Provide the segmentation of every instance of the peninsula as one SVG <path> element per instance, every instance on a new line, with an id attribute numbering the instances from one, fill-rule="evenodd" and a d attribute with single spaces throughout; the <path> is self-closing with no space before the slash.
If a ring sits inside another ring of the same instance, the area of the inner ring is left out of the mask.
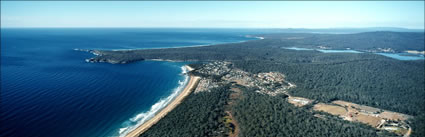
<path id="1" fill-rule="evenodd" d="M 93 50 L 95 57 L 87 59 L 92 62 L 127 63 L 136 61 L 149 60 L 194 61 L 198 63 L 190 64 L 194 70 L 189 73 L 193 76 L 198 76 L 199 83 L 195 90 L 195 94 L 191 94 L 177 107 L 171 105 L 165 109 L 152 120 L 141 126 L 128 135 L 135 136 L 246 136 L 295 136 L 299 135 L 312 136 L 400 136 L 404 135 L 419 136 L 424 132 L 425 127 L 423 123 L 425 110 L 422 105 L 425 97 L 424 86 L 425 65 L 423 60 L 398 60 L 372 53 L 379 52 L 388 52 L 401 53 L 407 50 L 423 51 L 424 33 L 402 32 L 369 32 L 354 34 L 266 34 L 257 36 L 265 38 L 240 43 L 220 44 L 211 46 L 164 49 L 131 50 L 119 51 Z M 307 50 L 301 51 L 286 49 L 290 47 L 333 49 L 349 49 L 362 51 L 365 53 L 324 53 L 314 50 Z M 274 128 L 285 129 L 287 130 L 278 130 Z"/>

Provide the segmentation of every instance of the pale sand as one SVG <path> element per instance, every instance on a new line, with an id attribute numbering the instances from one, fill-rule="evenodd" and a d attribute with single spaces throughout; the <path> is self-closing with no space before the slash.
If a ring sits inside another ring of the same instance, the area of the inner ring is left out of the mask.
<path id="1" fill-rule="evenodd" d="M 137 137 L 146 131 L 152 126 L 155 124 L 169 112 L 174 109 L 177 105 L 181 103 L 186 96 L 188 96 L 195 87 L 200 79 L 200 77 L 194 76 L 190 76 L 190 79 L 187 85 L 184 89 L 174 100 L 158 113 L 151 119 L 147 121 L 129 133 L 124 137 Z M 192 70 L 190 69 L 188 68 L 188 70 Z"/>
<path id="2" fill-rule="evenodd" d="M 188 70 L 189 71 L 193 71 L 195 69 L 187 65 L 185 66 Z"/>
<path id="3" fill-rule="evenodd" d="M 420 51 L 412 50 L 409 50 L 405 51 L 405 52 L 413 54 L 421 54 L 425 55 L 425 51 Z"/>

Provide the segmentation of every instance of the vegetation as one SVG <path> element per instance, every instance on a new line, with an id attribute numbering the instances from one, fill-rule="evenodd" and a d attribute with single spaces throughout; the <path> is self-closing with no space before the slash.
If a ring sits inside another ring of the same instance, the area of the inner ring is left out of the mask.
<path id="1" fill-rule="evenodd" d="M 141 137 L 194 137 L 217 136 L 224 136 L 225 132 L 219 132 L 224 130 L 225 126 L 221 119 L 225 116 L 224 107 L 225 104 L 230 92 L 228 92 L 228 86 L 225 86 L 214 89 L 210 92 L 203 92 L 189 95 L 183 102 L 169 113 L 156 124 L 143 134 L 142 133 Z"/>
<path id="2" fill-rule="evenodd" d="M 311 137 L 338 137 L 342 136 L 347 137 L 358 137 L 391 136 L 395 135 L 387 132 L 376 132 L 374 128 L 362 124 L 349 122 L 330 116 L 323 118 L 317 118 L 305 107 L 299 108 L 287 102 L 285 96 L 270 96 L 257 93 L 248 89 L 245 89 L 241 98 L 233 109 L 236 111 L 235 116 L 240 124 L 241 132 L 239 136 L 243 137 L 266 136 L 270 136 L 283 137 L 288 136 Z"/>
<path id="3" fill-rule="evenodd" d="M 274 51 L 276 48 L 291 47 L 318 48 L 316 46 L 321 46 L 330 47 L 334 49 L 344 49 L 349 48 L 359 50 L 370 50 L 380 48 L 389 48 L 393 49 L 397 52 L 401 52 L 407 50 L 424 50 L 424 33 L 414 32 L 366 32 L 368 33 L 350 34 L 302 34 L 304 33 L 273 34 L 263 35 L 267 38 L 263 40 L 256 40 L 242 43 L 222 44 L 213 46 L 197 47 L 183 48 L 161 49 L 139 50 L 109 51 L 94 51 L 103 55 L 93 58 L 93 62 L 109 61 L 110 62 L 126 63 L 146 59 L 162 59 L 183 60 L 188 61 L 195 60 L 199 61 L 214 60 L 227 60 L 268 59 L 275 59 L 270 57 L 276 55 Z M 304 62 L 309 60 L 303 60 L 304 57 L 313 57 L 314 55 L 303 53 L 302 56 L 294 57 L 291 53 L 287 55 L 277 54 L 279 58 L 285 61 L 293 61 Z M 315 61 L 323 58 L 317 58 Z M 310 51 L 314 53 L 318 51 Z M 256 52 L 259 50 L 263 52 Z"/>
<path id="4" fill-rule="evenodd" d="M 382 31 L 380 32 L 369 32 L 354 34 L 294 34 L 272 34 L 264 35 L 265 37 L 290 42 L 298 47 L 311 48 L 317 48 L 317 46 L 321 46 L 330 47 L 333 49 L 344 49 L 349 48 L 359 50 L 370 50 L 380 48 L 390 48 L 396 51 L 401 52 L 407 50 L 417 50 L 424 51 L 424 32 L 386 32 Z"/>
<path id="5" fill-rule="evenodd" d="M 343 100 L 356 103 L 413 115 L 417 115 L 425 111 L 421 104 L 424 104 L 425 93 L 424 92 L 424 63 L 419 61 L 410 61 L 406 62 L 391 60 L 371 60 L 369 61 L 352 61 L 341 63 L 336 63 L 332 64 L 326 63 L 306 63 L 302 64 L 284 63 L 278 63 L 275 61 L 235 61 L 236 67 L 241 68 L 253 73 L 261 72 L 278 71 L 283 73 L 287 76 L 287 80 L 296 84 L 298 88 L 290 89 L 290 95 L 299 96 L 317 100 L 323 102 L 329 102 L 335 100 Z"/>
<path id="6" fill-rule="evenodd" d="M 225 60 L 235 63 L 236 67 L 252 73 L 275 71 L 281 72 L 287 76 L 288 80 L 297 84 L 297 88 L 291 91 L 292 95 L 305 97 L 327 102 L 332 100 L 339 99 L 349 101 L 356 103 L 414 115 L 424 112 L 424 108 L 418 104 L 424 104 L 423 98 L 425 98 L 424 85 L 424 61 L 401 61 L 374 54 L 364 53 L 360 54 L 344 53 L 322 53 L 315 51 L 296 51 L 284 49 L 280 47 L 300 46 L 293 43 L 274 38 L 274 39 L 257 40 L 242 43 L 215 45 L 217 46 L 146 50 L 120 51 L 102 51 L 103 56 L 98 56 L 98 58 L 109 58 L 110 56 L 124 60 L 133 59 L 164 59 L 189 61 L 193 60 L 202 61 Z M 379 38 L 383 32 L 377 32 L 375 33 L 366 33 L 370 38 L 374 34 Z M 295 35 L 294 37 L 302 34 L 271 34 L 276 37 L 282 35 Z M 415 43 L 422 43 L 421 38 L 415 41 Z M 406 34 L 400 33 L 404 35 L 412 35 L 417 33 L 410 33 Z M 126 56 L 126 58 L 119 58 L 122 56 Z M 343 34 L 346 35 L 356 35 L 354 34 Z"/>
<path id="7" fill-rule="evenodd" d="M 410 125 L 412 126 L 413 132 L 412 130 L 412 135 L 410 136 L 415 137 L 424 137 L 425 135 L 425 114 L 421 113 L 423 114 L 421 114 L 417 116 L 413 119 L 411 124 Z"/>
<path id="8" fill-rule="evenodd" d="M 248 89 L 238 86 L 243 91 L 241 96 L 236 101 L 236 105 L 232 105 L 234 113 L 234 116 L 239 123 L 241 132 L 238 136 L 242 137 L 261 136 L 296 136 L 311 137 L 350 136 L 354 137 L 363 136 L 391 136 L 395 135 L 387 132 L 376 132 L 375 129 L 366 125 L 344 121 L 329 115 L 324 119 L 315 117 L 308 109 L 308 107 L 299 108 L 294 106 L 286 101 L 287 96 L 283 95 L 277 96 L 270 96 L 257 93 L 252 89 Z M 210 92 L 203 92 L 192 94 L 180 105 L 142 135 L 140 137 L 157 136 L 227 136 L 229 131 L 225 126 L 226 123 L 224 109 L 225 104 L 229 101 L 229 93 L 231 93 L 228 86 L 217 88 Z M 325 113 L 319 113 L 325 115 Z"/>
<path id="9" fill-rule="evenodd" d="M 229 61 L 234 63 L 236 67 L 252 73 L 277 71 L 286 75 L 288 81 L 295 83 L 297 87 L 289 91 L 291 95 L 304 97 L 324 102 L 336 100 L 342 100 L 417 116 L 411 123 L 413 130 L 412 136 L 420 136 L 425 134 L 422 115 L 425 111 L 423 105 L 425 96 L 424 61 L 400 61 L 379 55 L 368 53 L 357 54 L 353 53 L 323 53 L 316 51 L 299 51 L 289 50 L 281 47 L 313 47 L 325 45 L 335 48 L 348 48 L 365 50 L 379 48 L 391 48 L 398 51 L 411 50 L 424 50 L 424 33 L 380 32 L 369 32 L 371 33 L 349 34 L 338 35 L 332 34 L 276 34 L 264 35 L 267 39 L 231 44 L 223 44 L 214 46 L 183 48 L 122 51 L 96 51 L 102 55 L 93 58 L 94 61 L 105 60 L 112 60 L 116 62 L 128 62 L 146 59 L 164 59 L 188 61 Z M 239 105 L 239 113 L 258 113 L 260 126 L 261 131 L 249 133 L 255 127 L 249 127 L 248 121 L 242 122 L 245 118 L 252 119 L 252 117 L 239 115 L 235 117 L 241 120 L 241 132 L 248 136 L 254 136 L 295 135 L 295 133 L 305 133 L 301 130 L 309 131 L 312 136 L 322 136 L 341 135 L 338 133 L 353 133 L 357 132 L 363 136 L 374 135 L 359 125 L 361 129 L 355 129 L 343 122 L 332 120 L 340 130 L 330 130 L 325 127 L 332 125 L 330 121 L 315 121 L 321 124 L 313 124 L 305 121 L 314 121 L 312 117 L 306 116 L 305 110 L 295 110 L 271 97 L 260 97 L 258 107 L 250 109 Z M 289 121 L 274 121 L 271 116 L 275 116 L 287 119 L 294 119 L 295 124 L 293 130 L 297 129 L 301 131 L 282 133 L 274 128 L 264 130 L 265 123 L 268 119 L 275 123 L 274 126 L 290 129 L 284 125 L 278 125 Z M 185 117 L 184 115 L 175 115 L 175 118 L 166 118 L 160 121 L 168 121 L 170 129 L 177 126 L 172 126 L 174 119 Z M 280 105 L 279 109 L 284 109 L 282 113 L 274 111 L 260 111 L 260 109 L 277 109 L 274 105 Z M 320 134 L 309 128 L 316 127 L 330 134 Z M 187 130 L 188 136 L 199 135 L 192 131 Z M 189 108 L 184 113 L 199 113 L 199 111 L 193 112 Z M 182 131 L 169 133 L 186 133 L 186 129 Z M 248 103 L 253 107 L 257 105 L 252 102 Z M 250 93 L 246 93 L 247 99 L 251 97 Z M 302 36 L 304 39 L 295 39 Z M 312 124 L 311 127 L 304 124 Z M 211 133 L 211 129 L 205 131 Z M 247 110 L 242 112 L 241 108 Z M 197 124 L 197 128 L 202 127 Z M 305 119 L 303 123 L 301 119 Z"/>

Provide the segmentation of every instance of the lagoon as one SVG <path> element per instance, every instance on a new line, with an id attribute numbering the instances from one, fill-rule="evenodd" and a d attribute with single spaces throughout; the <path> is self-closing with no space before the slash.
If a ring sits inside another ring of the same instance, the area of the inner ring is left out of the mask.
<path id="1" fill-rule="evenodd" d="M 418 55 L 406 53 L 375 53 L 381 55 L 395 59 L 400 60 L 423 60 L 425 59 L 424 55 Z"/>
<path id="2" fill-rule="evenodd" d="M 353 50 L 329 50 L 317 49 L 317 51 L 319 51 L 323 53 L 364 53 L 359 51 Z"/>
<path id="3" fill-rule="evenodd" d="M 399 60 L 423 60 L 425 59 L 424 55 L 419 55 L 408 53 L 373 53 L 376 54 L 388 57 Z M 302 51 L 306 51 L 315 50 L 324 53 L 366 53 L 364 52 L 353 50 L 348 50 L 350 49 L 344 50 L 319 49 L 304 48 L 292 47 L 287 48 L 285 47 L 281 47 L 285 49 L 286 49 Z"/>

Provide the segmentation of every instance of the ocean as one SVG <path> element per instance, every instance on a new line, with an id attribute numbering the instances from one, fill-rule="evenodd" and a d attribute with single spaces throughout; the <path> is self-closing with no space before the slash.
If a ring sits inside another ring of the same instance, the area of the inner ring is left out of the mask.
<path id="1" fill-rule="evenodd" d="M 255 33 L 248 30 L 228 29 L 156 29 L 128 28 L 124 29 L 114 28 L 55 28 L 7 29 L 1 28 L 1 116 L 0 114 L 1 128 L 0 136 L 17 137 L 97 137 L 120 136 L 150 117 L 176 95 L 187 82 L 187 76 L 183 74 L 183 67 L 187 62 L 144 61 L 126 64 L 88 63 L 84 60 L 93 56 L 89 53 L 75 50 L 76 49 L 140 49 L 194 46 L 238 42 L 255 39 L 245 35 Z"/>

